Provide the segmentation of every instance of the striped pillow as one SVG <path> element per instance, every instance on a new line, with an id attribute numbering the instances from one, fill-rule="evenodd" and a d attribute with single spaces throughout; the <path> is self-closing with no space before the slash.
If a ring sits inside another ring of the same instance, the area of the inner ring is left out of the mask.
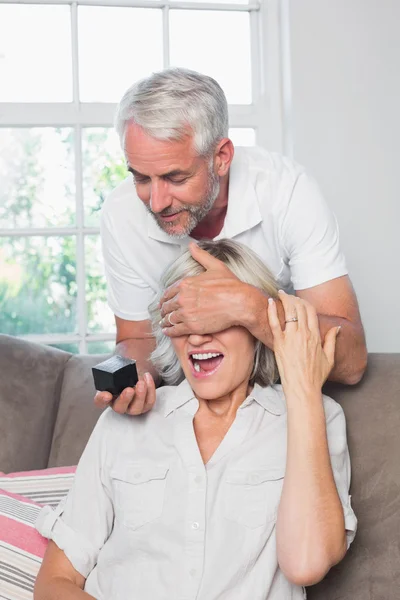
<path id="1" fill-rule="evenodd" d="M 34 524 L 43 504 L 49 504 L 54 507 L 67 493 L 72 484 L 75 471 L 75 467 L 57 468 L 5 475 L 0 472 L 0 598 L 7 600 L 32 600 L 34 584 L 48 541 L 36 531 Z"/>
<path id="2" fill-rule="evenodd" d="M 58 467 L 41 470 L 24 472 L 19 472 L 7 474 L 0 473 L 0 488 L 15 494 L 21 495 L 32 500 L 37 503 L 43 505 L 49 505 L 54 508 L 64 496 L 68 493 L 73 481 L 76 467 Z"/>

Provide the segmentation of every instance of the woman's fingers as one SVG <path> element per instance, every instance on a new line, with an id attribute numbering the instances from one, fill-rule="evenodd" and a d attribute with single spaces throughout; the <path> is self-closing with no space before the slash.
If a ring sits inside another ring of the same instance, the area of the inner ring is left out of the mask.
<path id="1" fill-rule="evenodd" d="M 296 310 L 294 296 L 287 294 L 282 290 L 279 290 L 279 298 L 281 301 L 284 309 L 285 321 L 296 322 L 294 321 L 289 321 L 292 319 L 297 318 L 297 312 Z"/>
<path id="2" fill-rule="evenodd" d="M 284 309 L 285 321 L 285 331 L 292 332 L 296 331 L 299 329 L 307 329 L 307 317 L 306 310 L 300 298 L 292 295 L 286 294 L 283 290 L 279 290 L 279 298 L 281 301 Z"/>
<path id="3" fill-rule="evenodd" d="M 337 335 L 339 334 L 340 330 L 340 326 L 331 328 L 326 334 L 323 346 L 323 351 L 329 364 L 332 368 L 334 364 L 335 351 Z"/>
<path id="4" fill-rule="evenodd" d="M 268 300 L 268 316 L 270 328 L 275 341 L 281 338 L 283 334 L 278 316 L 276 304 L 274 299 L 271 296 Z"/>
<path id="5" fill-rule="evenodd" d="M 294 297 L 294 306 L 296 311 L 296 315 L 298 320 L 297 324 L 299 329 L 303 331 L 308 332 L 308 323 L 307 312 L 306 307 L 302 299 L 298 298 L 299 297 Z"/>
<path id="6" fill-rule="evenodd" d="M 319 321 L 317 313 L 315 309 L 309 302 L 303 301 L 307 312 L 307 318 L 309 330 L 313 333 L 319 337 L 320 337 L 320 334 Z"/>

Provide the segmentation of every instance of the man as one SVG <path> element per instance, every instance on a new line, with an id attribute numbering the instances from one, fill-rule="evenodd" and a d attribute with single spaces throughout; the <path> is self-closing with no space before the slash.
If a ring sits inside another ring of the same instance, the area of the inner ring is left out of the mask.
<path id="1" fill-rule="evenodd" d="M 141 378 L 135 389 L 127 388 L 113 403 L 114 411 L 139 414 L 150 409 L 154 402 L 152 378 L 155 374 L 149 359 L 154 343 L 147 308 L 157 289 L 161 273 L 189 244 L 193 257 L 207 269 L 203 275 L 186 279 L 167 290 L 162 299 L 163 333 L 172 337 L 191 333 L 217 332 L 233 325 L 242 326 L 271 348 L 273 344 L 267 313 L 268 299 L 258 290 L 242 283 L 221 263 L 190 242 L 201 239 L 233 238 L 251 247 L 273 272 L 282 288 L 311 303 L 318 310 L 321 336 L 334 326 L 342 326 L 337 344 L 335 368 L 329 378 L 349 384 L 359 382 L 365 369 L 367 353 L 357 300 L 347 273 L 344 257 L 340 251 L 336 220 L 326 205 L 315 183 L 300 166 L 279 155 L 257 148 L 234 148 L 228 136 L 228 110 L 225 96 L 217 82 L 209 77 L 183 69 L 170 69 L 154 74 L 131 87 L 122 99 L 117 112 L 116 125 L 132 179 L 125 180 L 113 191 L 103 207 L 101 231 L 110 306 L 115 314 L 117 330 L 116 353 L 136 359 Z M 97 393 L 95 402 L 101 407 L 112 400 L 109 393 Z M 294 313 L 289 320 L 298 320 Z"/>

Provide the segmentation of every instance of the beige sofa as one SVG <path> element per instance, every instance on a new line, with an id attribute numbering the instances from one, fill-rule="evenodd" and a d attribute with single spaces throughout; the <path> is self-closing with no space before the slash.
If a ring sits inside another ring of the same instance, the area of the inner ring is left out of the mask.
<path id="1" fill-rule="evenodd" d="M 344 560 L 328 574 L 324 581 L 308 589 L 308 598 L 312 600 L 400 600 L 400 354 L 370 354 L 367 374 L 358 386 L 348 387 L 329 385 L 325 391 L 343 405 L 346 415 L 353 476 L 352 487 L 353 505 L 359 521 L 357 537 Z M 78 356 L 0 334 L 0 471 L 7 472 L 76 464 L 100 412 L 93 404 L 94 389 L 90 367 L 106 357 L 100 356 Z"/>

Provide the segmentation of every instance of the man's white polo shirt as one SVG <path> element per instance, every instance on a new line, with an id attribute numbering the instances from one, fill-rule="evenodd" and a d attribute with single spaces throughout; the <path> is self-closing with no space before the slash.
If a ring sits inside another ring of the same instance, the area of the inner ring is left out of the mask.
<path id="1" fill-rule="evenodd" d="M 339 247 L 339 233 L 335 217 L 326 204 L 315 181 L 306 174 L 301 166 L 278 154 L 255 148 L 235 148 L 235 155 L 230 169 L 228 209 L 223 229 L 215 239 L 230 238 L 245 244 L 258 254 L 277 279 L 280 286 L 288 291 L 309 288 L 346 274 L 347 270 L 344 257 Z M 102 244 L 108 288 L 108 302 L 115 315 L 126 320 L 143 320 L 149 318 L 147 308 L 158 289 L 160 277 L 165 268 L 182 253 L 192 238 L 175 239 L 160 229 L 137 195 L 133 181 L 130 176 L 110 194 L 103 207 L 101 225 Z"/>

